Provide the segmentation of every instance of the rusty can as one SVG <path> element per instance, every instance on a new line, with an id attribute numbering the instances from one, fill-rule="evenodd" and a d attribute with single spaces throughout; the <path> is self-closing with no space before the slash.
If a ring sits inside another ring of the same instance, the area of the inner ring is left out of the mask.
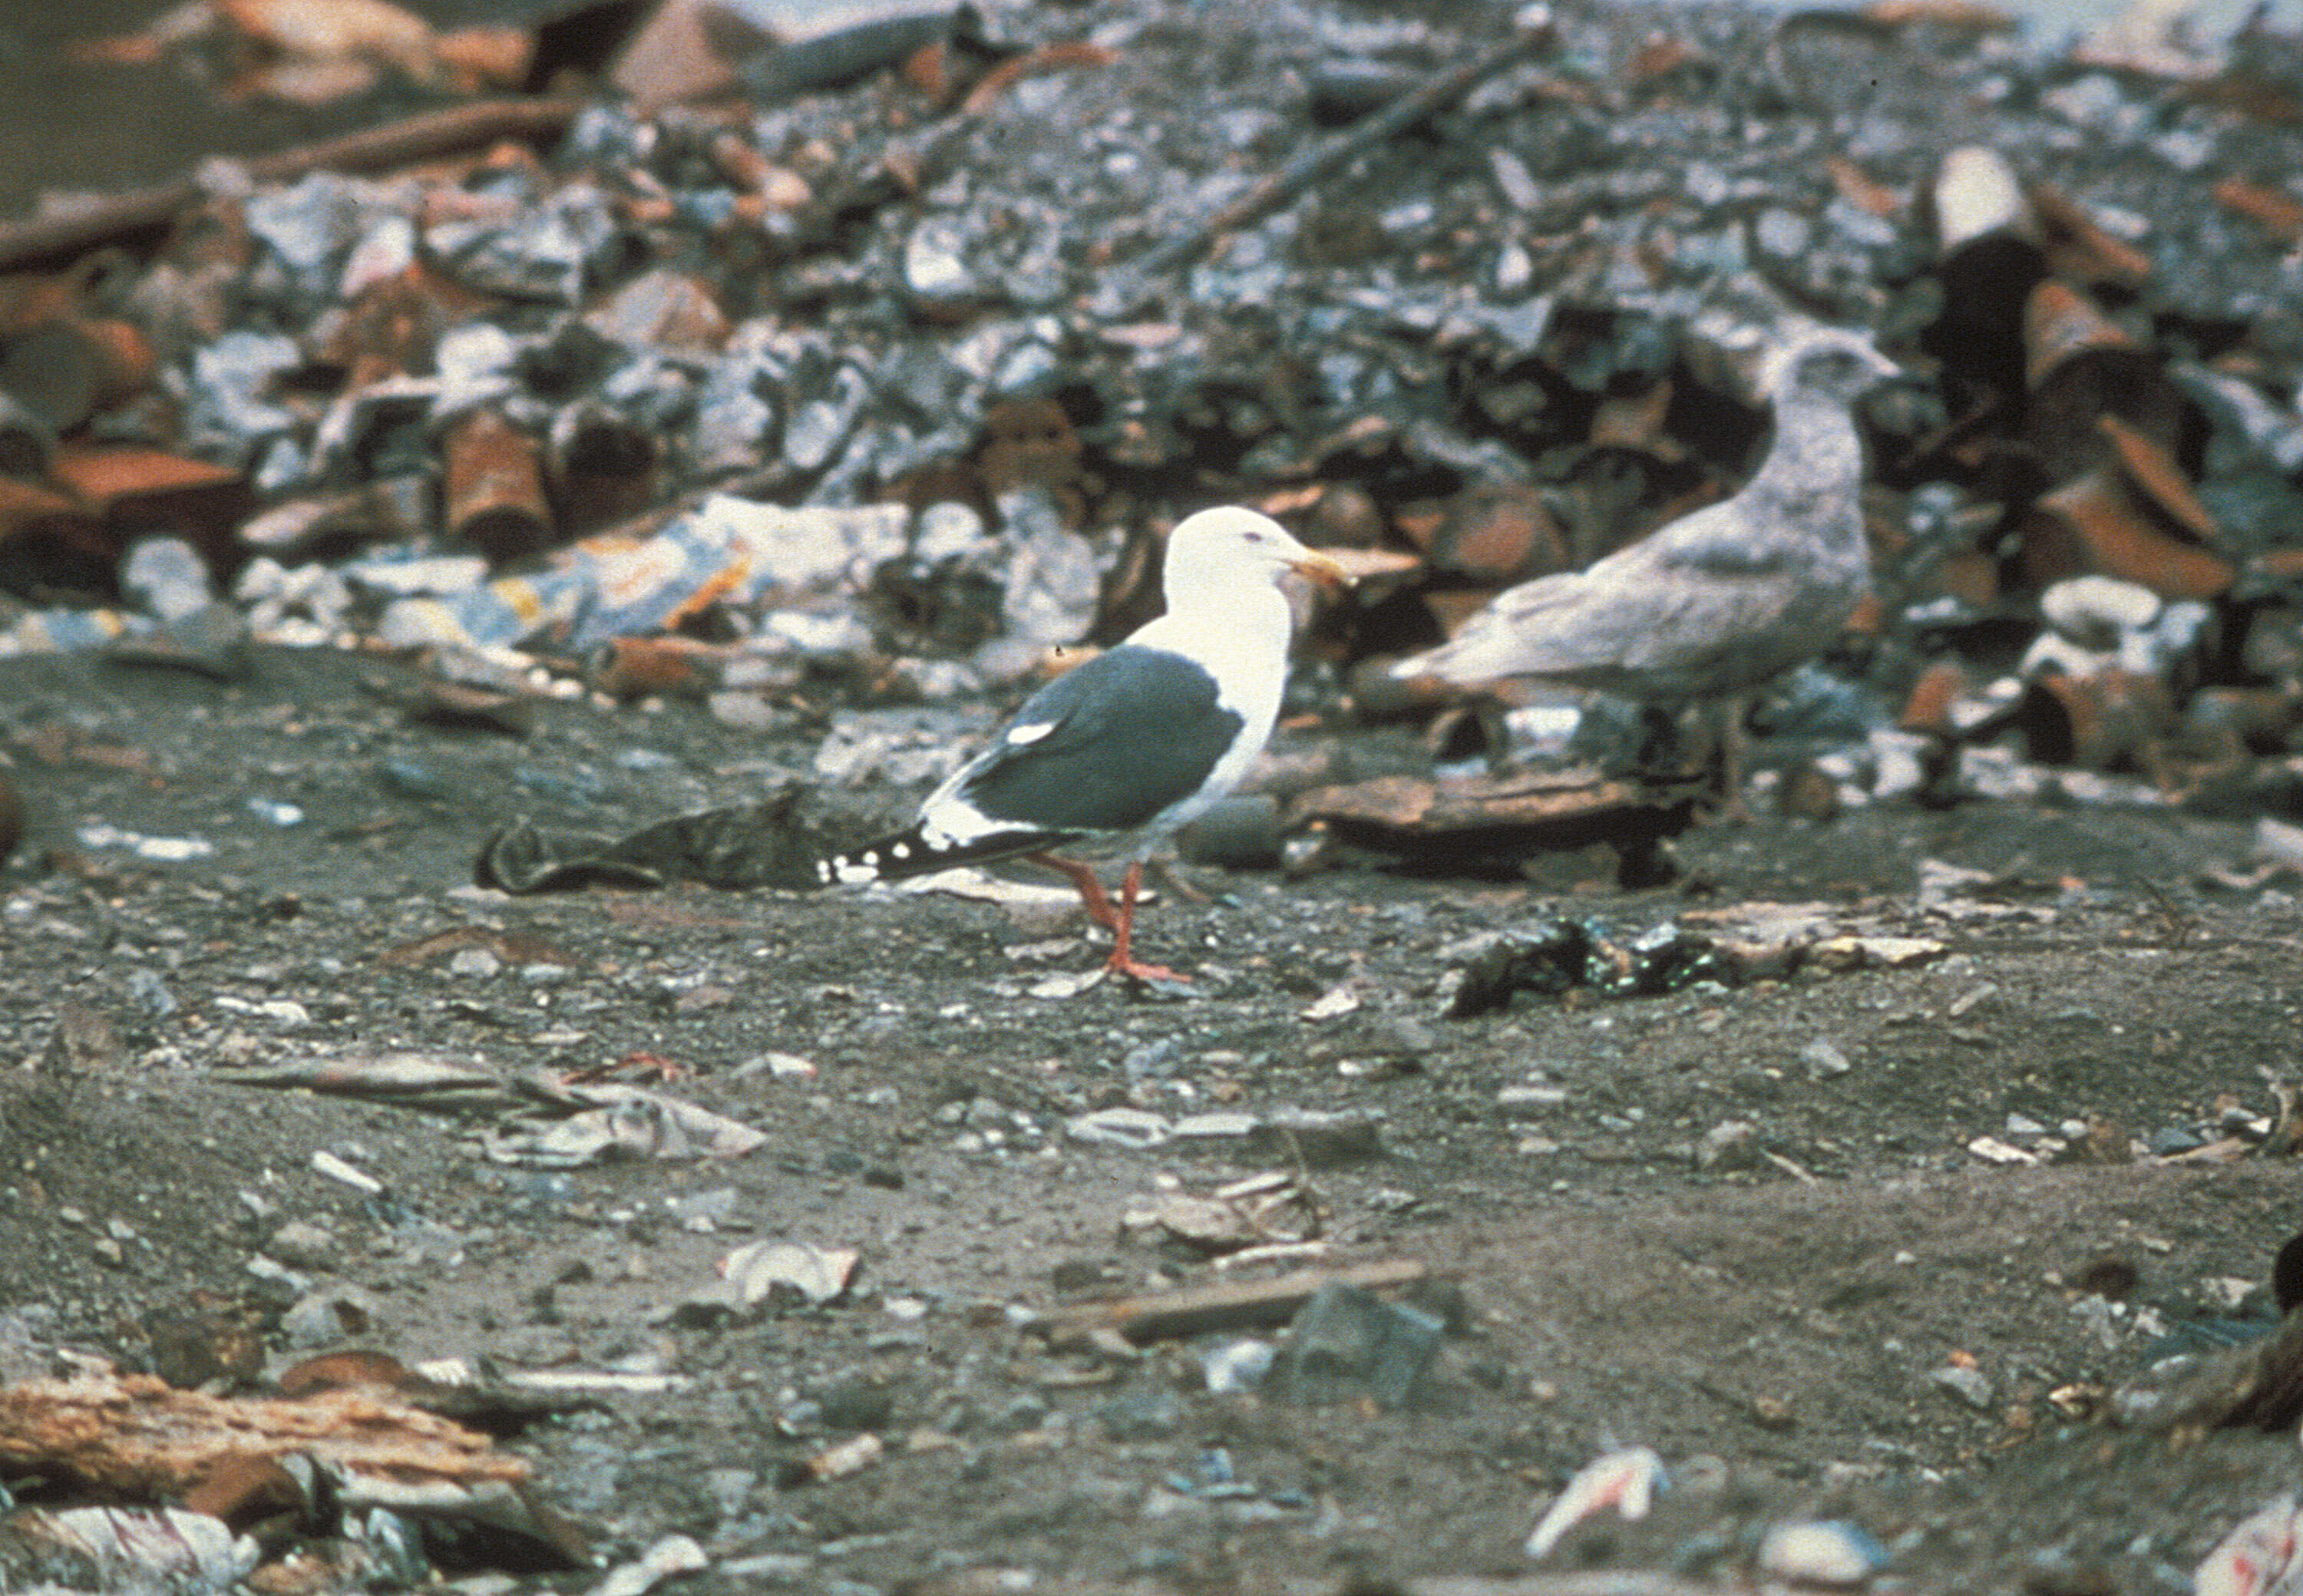
<path id="1" fill-rule="evenodd" d="M 541 452 L 536 440 L 493 410 L 481 408 L 451 423 L 444 435 L 445 525 L 451 536 L 499 562 L 539 553 L 554 542 L 555 521 L 544 489 Z"/>
<path id="2" fill-rule="evenodd" d="M 700 697 L 720 685 L 732 651 L 729 647 L 679 636 L 614 637 L 587 653 L 584 663 L 586 685 L 611 697 L 627 702 L 652 696 Z"/>
<path id="3" fill-rule="evenodd" d="M 125 321 L 58 317 L 8 340 L 0 358 L 0 387 L 57 433 L 71 433 L 97 410 L 144 388 L 150 381 L 156 364 L 150 346 L 138 329 Z"/>
<path id="4" fill-rule="evenodd" d="M 656 501 L 661 474 L 661 451 L 656 438 L 646 428 L 596 403 L 587 401 L 566 407 L 554 417 L 548 436 L 548 458 L 553 491 L 565 525 L 573 532 L 586 531 L 636 515 Z"/>
<path id="5" fill-rule="evenodd" d="M 2172 698 L 2165 685 L 2155 677 L 2113 666 L 2082 678 L 2054 672 L 2038 678 L 2026 694 L 2018 715 L 2034 760 L 2046 764 L 2074 765 L 2102 773 L 2123 767 L 2147 770 L 2157 750 L 2164 747 L 2173 722 Z"/>
<path id="6" fill-rule="evenodd" d="M 2172 534 L 2120 471 L 2105 465 L 2038 499 L 2020 524 L 2023 570 L 2031 581 L 2043 587 L 2055 580 L 2092 571 L 2120 578 L 2172 599 L 2213 599 L 2229 589 L 2236 578 L 2236 566 L 2216 552 Z"/>

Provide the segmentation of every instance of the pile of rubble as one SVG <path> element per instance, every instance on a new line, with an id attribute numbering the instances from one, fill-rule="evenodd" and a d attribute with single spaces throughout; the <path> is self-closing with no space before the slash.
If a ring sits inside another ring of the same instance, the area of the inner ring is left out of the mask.
<path id="1" fill-rule="evenodd" d="M 1462 8 L 1442 19 L 1309 7 L 991 6 L 944 11 L 907 3 L 806 40 L 722 40 L 700 80 L 653 56 L 681 6 L 643 27 L 618 69 L 645 94 L 460 106 L 346 149 L 201 167 L 149 255 L 102 247 L 0 283 L 0 653 L 91 646 L 228 675 L 258 641 L 422 652 L 448 680 L 525 692 L 701 695 L 741 725 L 797 725 L 793 707 L 945 701 L 1009 688 L 1065 645 L 1114 638 L 1147 612 L 1157 528 L 1218 499 L 1258 504 L 1364 574 L 1352 599 L 1319 617 L 1303 703 L 1430 726 L 1419 769 L 1598 747 L 1607 718 L 1541 695 L 1467 715 L 1383 680 L 1382 663 L 1443 635 L 1506 585 L 1587 562 L 1735 486 L 1764 440 L 1750 357 L 1805 319 L 1869 328 L 1909 376 L 1866 406 L 1877 593 L 1826 663 L 1792 679 L 1761 721 L 1817 758 L 1773 778 L 1797 814 L 1889 796 L 2029 795 L 2294 807 L 2303 748 L 2303 60 L 2295 39 L 2257 28 L 2213 57 L 2118 38 L 2043 48 L 1970 5 L 1764 16 Z M 1518 790 L 1337 787 L 1335 764 L 1275 776 L 1407 847 L 1441 792 L 1470 790 L 1472 823 L 1525 815 Z M 0 237 L 3 258 L 56 244 L 53 217 Z M 829 750 L 829 774 L 935 774 Z"/>

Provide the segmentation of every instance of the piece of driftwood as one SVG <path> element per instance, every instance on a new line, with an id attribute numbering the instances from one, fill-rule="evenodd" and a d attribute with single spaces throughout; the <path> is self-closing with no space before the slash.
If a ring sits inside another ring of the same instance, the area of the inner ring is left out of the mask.
<path id="1" fill-rule="evenodd" d="M 1466 864 L 1476 861 L 1510 862 L 1546 851 L 1572 851 L 1606 842 L 1619 855 L 1618 876 L 1626 886 L 1655 884 L 1673 873 L 1659 853 L 1665 840 L 1687 828 L 1704 790 L 1700 780 L 1613 778 L 1591 770 L 1519 773 L 1439 782 L 1418 777 L 1393 776 L 1303 791 L 1289 804 L 1286 824 L 1291 829 L 1317 824 L 1345 846 L 1397 857 Z"/>
<path id="2" fill-rule="evenodd" d="M 1442 782 L 1408 776 L 1379 777 L 1351 785 L 1324 787 L 1302 794 L 1291 806 L 1291 820 L 1323 820 L 1406 839 L 1522 828 L 1534 830 L 1586 823 L 1610 823 L 1622 811 L 1669 806 L 1687 796 L 1681 788 L 1579 770 L 1562 773 L 1526 773 Z"/>
<path id="3" fill-rule="evenodd" d="M 1396 1260 L 1341 1268 L 1302 1270 L 1270 1279 L 1192 1287 L 1143 1296 L 1084 1303 L 1059 1309 L 1037 1327 L 1053 1344 L 1067 1344 L 1113 1330 L 1136 1345 L 1220 1330 L 1273 1326 L 1286 1322 L 1322 1287 L 1334 1284 L 1372 1289 L 1406 1286 L 1430 1278 L 1430 1269 L 1418 1260 Z"/>
<path id="4" fill-rule="evenodd" d="M 460 105 L 245 160 L 246 170 L 259 182 L 291 181 L 318 170 L 369 172 L 405 165 L 508 138 L 543 139 L 562 133 L 580 108 L 578 101 L 562 98 L 502 98 Z M 164 225 L 200 195 L 197 181 L 190 176 L 107 197 L 84 208 L 0 224 L 0 271 L 75 252 Z"/>
<path id="5" fill-rule="evenodd" d="M 248 1460 L 304 1455 L 343 1471 L 401 1484 L 525 1482 L 532 1471 L 526 1461 L 497 1449 L 489 1437 L 372 1389 L 325 1390 L 296 1399 L 218 1397 L 172 1388 L 153 1376 L 27 1381 L 0 1388 L 0 1471 L 69 1476 L 91 1487 L 131 1496 L 177 1499 L 217 1471 L 245 1467 Z"/>

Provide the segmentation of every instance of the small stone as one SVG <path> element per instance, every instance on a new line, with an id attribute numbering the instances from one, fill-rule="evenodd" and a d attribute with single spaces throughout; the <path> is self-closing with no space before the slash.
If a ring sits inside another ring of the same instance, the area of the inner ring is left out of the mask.
<path id="1" fill-rule="evenodd" d="M 1928 764 L 1933 751 L 1930 739 L 1919 734 L 1883 728 L 1874 728 L 1867 738 L 1872 761 L 1871 792 L 1875 798 L 1886 798 L 1908 795 L 1920 790 L 1929 780 Z"/>
<path id="2" fill-rule="evenodd" d="M 2218 141 L 2214 133 L 2206 130 L 2182 128 L 2172 131 L 2148 140 L 2148 148 L 2164 161 L 2183 172 L 2195 173 L 2213 161 L 2217 154 Z"/>
<path id="3" fill-rule="evenodd" d="M 2110 131 L 2129 120 L 2136 112 L 2118 80 L 2105 72 L 2094 72 L 2044 91 L 2037 96 L 2039 102 L 2079 126 Z"/>
<path id="4" fill-rule="evenodd" d="M 732 1073 L 738 1078 L 763 1072 L 777 1079 L 813 1079 L 818 1073 L 818 1068 L 814 1061 L 803 1056 L 782 1051 L 770 1051 L 756 1055 L 738 1067 Z"/>
<path id="5" fill-rule="evenodd" d="M 284 1306 L 310 1290 L 310 1279 L 261 1253 L 250 1256 L 244 1265 L 245 1271 L 257 1282 L 257 1291 L 269 1302 Z M 61 1210 L 58 1217 L 64 1217 Z"/>
<path id="6" fill-rule="evenodd" d="M 1760 1572 L 1802 1584 L 1847 1589 L 1868 1582 L 1887 1561 L 1886 1552 L 1877 1541 L 1859 1526 L 1838 1520 L 1779 1524 L 1770 1530 L 1761 1543 L 1757 1560 Z"/>
<path id="7" fill-rule="evenodd" d="M 1074 1117 L 1066 1122 L 1066 1135 L 1072 1140 L 1090 1144 L 1142 1149 L 1158 1145 L 1173 1136 L 1172 1125 L 1165 1117 L 1145 1110 L 1126 1108 L 1111 1108 Z"/>
<path id="8" fill-rule="evenodd" d="M 1131 1083 L 1148 1077 L 1165 1077 L 1174 1073 L 1180 1058 L 1180 1049 L 1177 1038 L 1164 1037 L 1132 1049 L 1121 1058 L 1120 1073 Z M 1060 945 L 1067 950 L 1070 944 L 1067 942 Z"/>
<path id="9" fill-rule="evenodd" d="M 1431 1027 L 1420 1019 L 1404 1013 L 1383 1016 L 1369 1023 L 1361 1043 L 1364 1048 L 1386 1057 L 1405 1057 L 1419 1060 L 1427 1069 L 1430 1066 L 1430 1057 L 1438 1046 L 1438 1038 Z"/>
<path id="10" fill-rule="evenodd" d="M 1935 1371 L 1928 1376 L 1931 1384 L 1961 1405 L 1980 1412 L 1990 1412 L 1995 1401 L 1996 1391 L 1993 1381 L 1979 1370 L 1969 1365 L 1953 1364 L 1945 1365 Z"/>
<path id="11" fill-rule="evenodd" d="M 1763 1161 L 1758 1127 L 1752 1121 L 1731 1119 L 1717 1124 L 1705 1133 L 1695 1147 L 1693 1161 L 1698 1172 L 1727 1173 L 1758 1168 Z"/>
<path id="12" fill-rule="evenodd" d="M 1044 1400 L 1035 1396 L 1025 1395 L 1016 1398 L 990 1418 L 989 1428 L 998 1434 L 1017 1434 L 1039 1430 L 1046 1425 L 1052 1411 Z"/>
<path id="13" fill-rule="evenodd" d="M 1754 241 L 1763 254 L 1784 259 L 1795 258 L 1806 253 L 1813 239 L 1813 225 L 1807 218 L 1781 207 L 1771 207 L 1760 215 L 1754 225 Z"/>
<path id="14" fill-rule="evenodd" d="M 130 1007 L 140 1015 L 154 1020 L 164 1019 L 175 1013 L 179 1007 L 179 1001 L 156 972 L 143 967 L 130 971 L 126 984 L 126 996 Z M 4 857 L 5 845 L 0 843 L 0 857 Z"/>
<path id="15" fill-rule="evenodd" d="M 614 1568 L 596 1588 L 597 1596 L 641 1596 L 677 1575 L 701 1571 L 710 1566 L 710 1560 L 695 1539 L 677 1533 L 659 1540 L 637 1560 Z"/>
<path id="16" fill-rule="evenodd" d="M 720 1510 L 723 1518 L 733 1519 L 742 1513 L 760 1480 L 756 1471 L 740 1467 L 714 1467 L 704 1471 L 702 1481 L 704 1492 Z"/>
<path id="17" fill-rule="evenodd" d="M 451 958 L 447 967 L 450 975 L 461 979 L 482 980 L 491 978 L 501 973 L 502 967 L 500 958 L 487 948 L 468 947 L 458 950 Z"/>
<path id="18" fill-rule="evenodd" d="M 1799 1060 L 1805 1068 L 1810 1079 L 1818 1081 L 1844 1076 L 1853 1069 L 1852 1062 L 1836 1043 L 1826 1038 L 1817 1038 L 1809 1043 L 1800 1051 Z"/>
<path id="19" fill-rule="evenodd" d="M 281 1226 L 267 1243 L 266 1251 L 281 1262 L 297 1269 L 327 1273 L 340 1265 L 342 1249 L 336 1237 L 325 1228 L 300 1220 L 291 1220 Z"/>
<path id="20" fill-rule="evenodd" d="M 1688 199 L 1698 207 L 1707 209 L 1724 204 L 1732 193 L 1732 186 L 1726 173 L 1715 164 L 1700 160 L 1688 163 L 1682 173 L 1683 191 Z"/>
<path id="21" fill-rule="evenodd" d="M 1253 1135 L 1262 1121 L 1252 1113 L 1230 1110 L 1219 1110 L 1181 1117 L 1173 1123 L 1171 1135 L 1178 1141 L 1200 1140 L 1204 1141 L 1242 1139 Z"/>
<path id="22" fill-rule="evenodd" d="M 1565 1104 L 1568 1099 L 1568 1091 L 1557 1085 L 1542 1084 L 1521 1084 L 1503 1087 L 1497 1092 L 1496 1101 L 1498 1109 L 1507 1119 L 1534 1119 Z"/>
<path id="23" fill-rule="evenodd" d="M 952 308 L 966 303 L 978 292 L 978 285 L 962 258 L 962 244 L 957 228 L 939 220 L 922 224 L 905 243 L 902 271 L 905 288 L 924 307 L 932 311 Z"/>
<path id="24" fill-rule="evenodd" d="M 325 1150 L 317 1150 L 311 1155 L 310 1167 L 317 1173 L 369 1196 L 381 1196 L 386 1189 L 383 1183 L 336 1155 Z"/>
<path id="25" fill-rule="evenodd" d="M 1372 1116 L 1361 1110 L 1314 1110 L 1284 1108 L 1269 1115 L 1249 1141 L 1248 1149 L 1252 1155 L 1295 1158 L 1310 1168 L 1329 1169 L 1379 1158 L 1384 1153 L 1379 1125 Z"/>
<path id="26" fill-rule="evenodd" d="M 2037 1163 L 2037 1155 L 1997 1137 L 1987 1136 L 1978 1136 L 1970 1139 L 1966 1145 L 1971 1155 L 1988 1162 L 2007 1165 Z"/>
<path id="27" fill-rule="evenodd" d="M 706 712 L 715 722 L 738 731 L 763 733 L 775 731 L 780 718 L 775 705 L 755 689 L 711 691 L 705 697 Z"/>
<path id="28" fill-rule="evenodd" d="M 383 1322 L 379 1303 L 367 1291 L 347 1283 L 336 1282 L 315 1289 L 292 1305 L 283 1316 L 281 1331 L 290 1347 L 312 1350 L 377 1334 Z"/>
<path id="29" fill-rule="evenodd" d="M 664 1203 L 667 1213 L 687 1229 L 705 1234 L 731 1220 L 742 1195 L 734 1188 L 723 1186 L 699 1192 L 678 1194 L 665 1197 Z"/>
<path id="30" fill-rule="evenodd" d="M 1181 1400 L 1172 1392 L 1156 1387 L 1128 1389 L 1095 1410 L 1096 1421 L 1110 1439 L 1118 1441 L 1165 1440 L 1178 1433 L 1188 1418 Z M 1216 1389 L 1214 1374 L 1209 1373 L 1210 1389 Z M 1264 1348 L 1268 1363 L 1269 1347 Z"/>
<path id="31" fill-rule="evenodd" d="M 1947 1006 L 1946 1016 L 1951 1018 L 1963 1018 L 1979 1005 L 1997 994 L 2000 989 L 1995 984 L 1986 982 L 1970 990 Z"/>
<path id="32" fill-rule="evenodd" d="M 1253 1391 L 1262 1383 L 1271 1367 L 1276 1349 L 1269 1343 L 1251 1338 L 1237 1338 L 1218 1344 L 1202 1355 L 1202 1368 L 1208 1390 L 1214 1395 L 1229 1395 Z"/>

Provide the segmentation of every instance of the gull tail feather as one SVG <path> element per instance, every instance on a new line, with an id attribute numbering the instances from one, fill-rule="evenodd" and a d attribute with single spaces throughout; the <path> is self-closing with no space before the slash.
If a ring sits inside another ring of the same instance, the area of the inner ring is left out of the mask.
<path id="1" fill-rule="evenodd" d="M 1459 686 L 1477 685 L 1507 676 L 1541 672 L 1545 663 L 1529 657 L 1531 652 L 1508 634 L 1498 635 L 1494 629 L 1478 628 L 1440 646 L 1401 660 L 1390 669 L 1394 679 L 1405 680 L 1431 678 Z"/>
<path id="2" fill-rule="evenodd" d="M 1027 829 L 999 831 L 957 841 L 929 835 L 924 823 L 817 861 L 817 878 L 822 885 L 847 885 L 903 879 L 967 864 L 988 862 L 1043 849 L 1059 848 L 1076 839 L 1076 833 L 1053 833 Z"/>

